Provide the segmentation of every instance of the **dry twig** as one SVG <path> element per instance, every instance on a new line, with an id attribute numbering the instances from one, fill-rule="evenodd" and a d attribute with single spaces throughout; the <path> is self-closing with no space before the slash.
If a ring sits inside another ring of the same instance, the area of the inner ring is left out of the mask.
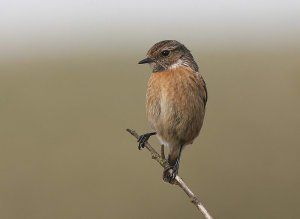
<path id="1" fill-rule="evenodd" d="M 207 219 L 213 219 L 212 217 L 200 201 L 196 196 L 191 190 L 179 176 L 177 175 L 175 179 L 175 184 L 179 186 L 187 195 L 191 200 L 191 201 L 204 216 Z M 157 152 L 147 141 L 145 144 L 145 148 L 146 148 L 150 151 L 152 158 L 158 162 L 162 167 L 166 167 L 167 163 L 167 162 L 164 158 L 164 154 L 163 145 L 161 150 L 163 157 L 159 154 Z M 126 129 L 126 131 L 130 133 L 132 135 L 137 139 L 139 138 L 139 136 L 135 131 L 130 129 Z"/>

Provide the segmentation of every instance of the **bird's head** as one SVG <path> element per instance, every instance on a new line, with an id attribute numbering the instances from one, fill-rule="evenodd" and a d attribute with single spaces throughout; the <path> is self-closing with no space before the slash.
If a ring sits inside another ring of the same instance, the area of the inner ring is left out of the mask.
<path id="1" fill-rule="evenodd" d="M 149 63 L 153 71 L 154 72 L 158 72 L 163 71 L 181 66 L 186 66 L 191 68 L 195 71 L 198 71 L 198 67 L 195 61 L 194 60 L 192 55 L 188 49 L 182 44 L 177 41 L 173 40 L 166 40 L 159 42 L 152 46 L 148 52 L 147 57 L 139 62 L 138 64 L 142 64 Z"/>

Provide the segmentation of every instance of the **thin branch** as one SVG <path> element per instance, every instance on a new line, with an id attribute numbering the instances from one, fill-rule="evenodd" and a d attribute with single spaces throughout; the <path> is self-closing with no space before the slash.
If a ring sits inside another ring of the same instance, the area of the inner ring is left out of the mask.
<path id="1" fill-rule="evenodd" d="M 206 219 L 213 219 L 213 218 L 206 209 L 200 201 L 196 196 L 181 178 L 177 175 L 175 179 L 175 184 L 179 186 L 187 195 L 191 200 L 191 201 L 203 215 Z M 152 158 L 153 159 L 157 161 L 162 167 L 166 167 L 167 163 L 167 161 L 163 158 L 162 158 L 160 154 L 158 154 L 156 150 L 147 142 L 145 144 L 145 148 L 146 148 L 150 151 Z M 139 136 L 134 130 L 128 129 L 125 130 L 128 132 L 137 139 L 139 139 Z M 161 152 L 165 151 L 164 150 L 162 145 Z M 164 157 L 164 152 L 163 155 Z"/>

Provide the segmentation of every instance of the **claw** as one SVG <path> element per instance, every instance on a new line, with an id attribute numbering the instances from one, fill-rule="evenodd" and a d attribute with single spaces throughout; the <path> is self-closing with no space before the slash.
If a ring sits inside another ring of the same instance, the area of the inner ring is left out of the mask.
<path id="1" fill-rule="evenodd" d="M 139 144 L 138 143 L 138 148 L 140 151 L 143 147 L 144 149 L 145 144 L 151 136 L 156 134 L 156 132 L 151 132 L 153 133 L 147 133 L 143 135 L 141 135 L 137 141 Z"/>
<path id="2" fill-rule="evenodd" d="M 178 174 L 178 167 L 174 166 L 170 166 L 168 165 L 164 170 L 163 175 L 163 179 L 166 183 L 167 182 L 171 184 L 174 184 L 175 182 L 176 175 Z"/>

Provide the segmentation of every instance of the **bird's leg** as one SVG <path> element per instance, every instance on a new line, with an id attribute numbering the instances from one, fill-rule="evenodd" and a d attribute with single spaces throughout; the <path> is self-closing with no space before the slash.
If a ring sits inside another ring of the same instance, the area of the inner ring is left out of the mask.
<path id="1" fill-rule="evenodd" d="M 171 184 L 174 184 L 175 182 L 176 175 L 178 175 L 179 166 L 181 154 L 182 148 L 184 146 L 180 146 L 180 148 L 178 152 L 177 151 L 177 155 L 174 160 L 169 154 L 168 161 L 168 162 L 165 168 L 164 167 L 163 175 L 163 179 L 166 183 L 167 182 Z"/>
<path id="2" fill-rule="evenodd" d="M 141 150 L 141 148 L 144 148 L 145 144 L 152 135 L 156 135 L 156 132 L 150 132 L 152 133 L 148 133 L 141 135 L 137 141 L 139 143 L 138 145 L 138 149 Z"/>
<path id="3" fill-rule="evenodd" d="M 164 148 L 164 144 L 161 144 L 161 157 L 164 161 L 165 159 L 165 155 Z"/>

